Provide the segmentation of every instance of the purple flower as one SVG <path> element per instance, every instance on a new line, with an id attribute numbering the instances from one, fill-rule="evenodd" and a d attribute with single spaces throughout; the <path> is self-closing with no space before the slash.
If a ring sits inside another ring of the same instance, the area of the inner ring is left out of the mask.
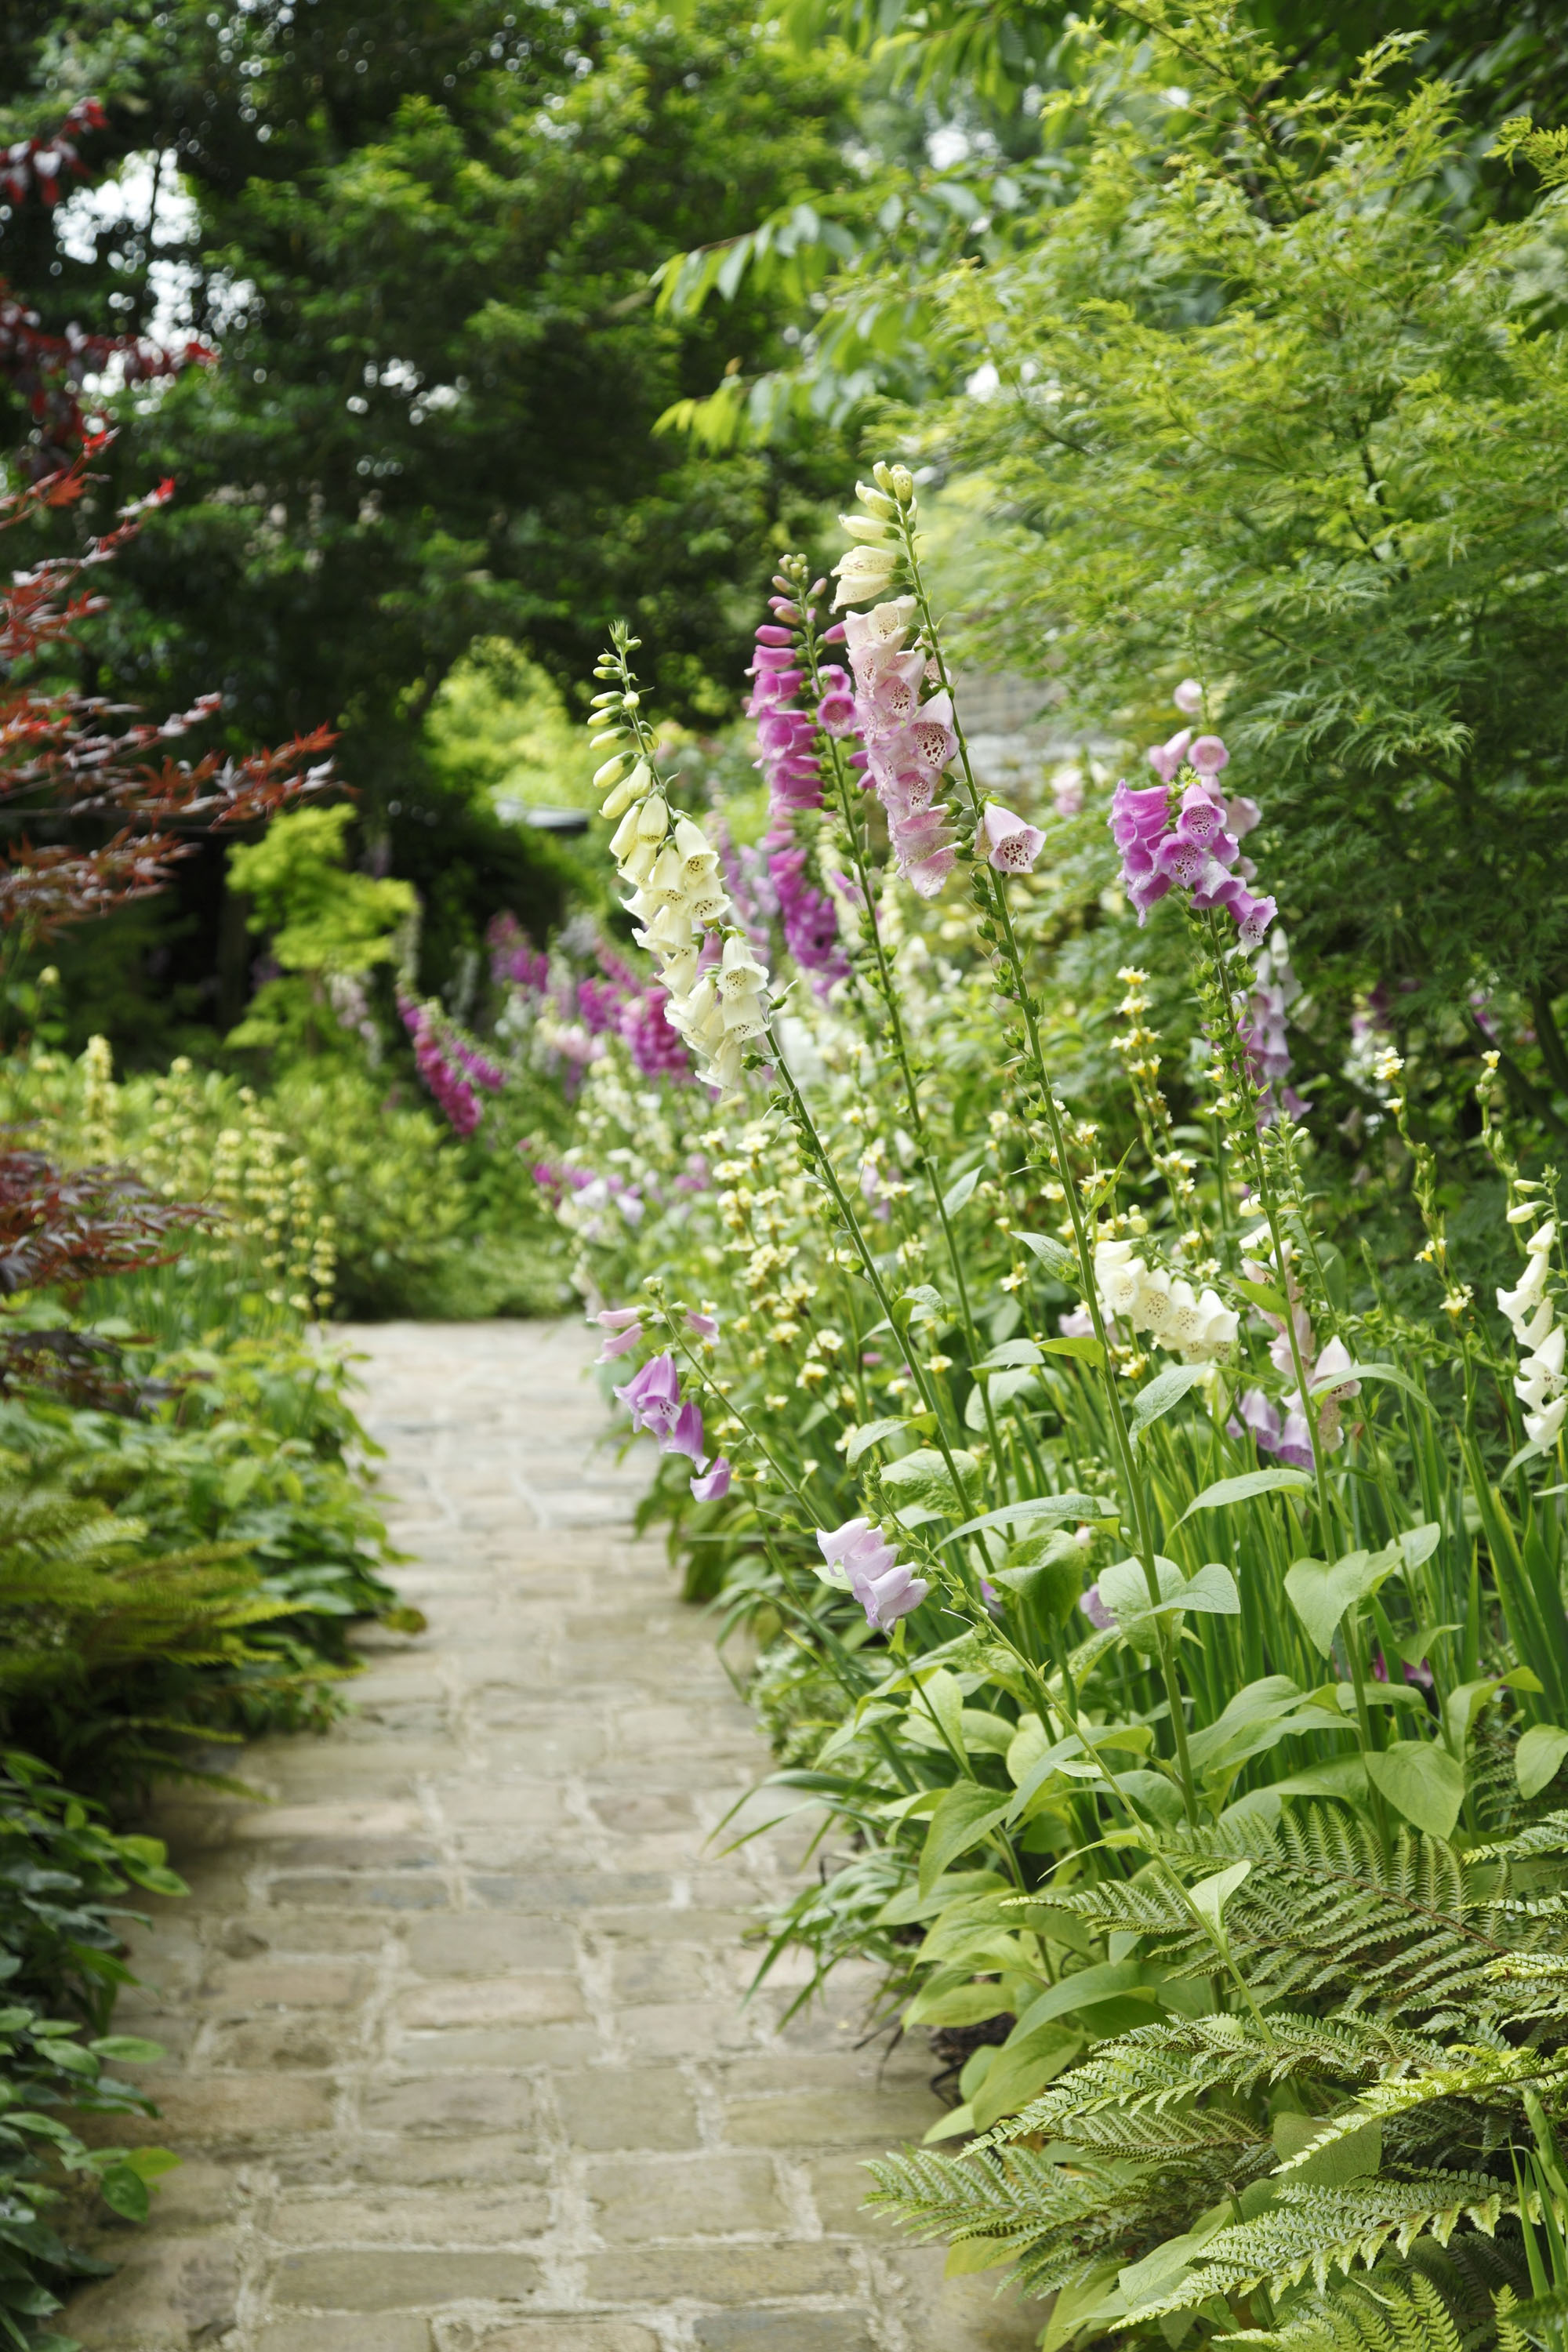
<path id="1" fill-rule="evenodd" d="M 606 1332 L 596 1361 L 600 1363 L 607 1362 L 633 1351 L 642 1344 L 644 1333 L 640 1321 L 633 1320 L 626 1328 L 614 1332 Z"/>
<path id="2" fill-rule="evenodd" d="M 727 1458 L 722 1455 L 717 1457 L 706 1474 L 693 1476 L 689 1482 L 691 1495 L 697 1501 L 704 1503 L 723 1498 L 728 1493 L 731 1478 L 731 1466 Z"/>
<path id="3" fill-rule="evenodd" d="M 1202 709 L 1204 690 L 1200 681 L 1189 678 L 1182 681 L 1173 691 L 1173 699 L 1177 709 L 1185 716 L 1194 716 Z"/>
<path id="4" fill-rule="evenodd" d="M 1092 1318 L 1087 1307 L 1081 1307 L 1058 1316 L 1058 1332 L 1065 1337 L 1093 1337 L 1093 1324 Z"/>
<path id="5" fill-rule="evenodd" d="M 989 846 L 988 862 L 994 869 L 1004 872 L 1026 872 L 1031 869 L 1045 843 L 1045 835 L 1011 811 L 994 803 L 986 803 L 982 825 Z"/>
<path id="6" fill-rule="evenodd" d="M 681 1403 L 672 1424 L 661 1439 L 660 1451 L 667 1454 L 678 1453 L 689 1456 L 699 1474 L 706 1463 L 702 1416 L 700 1408 L 690 1401 Z"/>
<path id="7" fill-rule="evenodd" d="M 1079 1605 L 1091 1624 L 1099 1630 L 1110 1630 L 1117 1622 L 1101 1601 L 1098 1582 L 1081 1596 Z"/>
<path id="8" fill-rule="evenodd" d="M 649 1360 L 626 1386 L 615 1388 L 614 1394 L 632 1414 L 634 1431 L 650 1430 L 662 1436 L 673 1428 L 680 1409 L 679 1370 L 672 1353 L 665 1352 Z"/>
<path id="9" fill-rule="evenodd" d="M 1215 775 L 1228 764 L 1229 754 L 1222 740 L 1214 735 L 1203 735 L 1191 741 L 1187 753 L 1190 763 L 1202 775 Z"/>
<path id="10" fill-rule="evenodd" d="M 931 1587 L 906 1565 L 898 1563 L 896 1550 L 865 1517 L 857 1517 L 833 1532 L 819 1531 L 818 1543 L 829 1569 L 843 1572 L 829 1580 L 845 1582 L 864 1610 L 868 1625 L 887 1632 L 897 1620 L 915 1609 L 927 1596 Z"/>
<path id="11" fill-rule="evenodd" d="M 1168 785 L 1173 782 L 1192 742 L 1192 730 L 1182 729 L 1163 744 L 1149 748 L 1146 754 L 1149 763 Z"/>
<path id="12" fill-rule="evenodd" d="M 687 1309 L 687 1324 L 694 1334 L 707 1340 L 716 1340 L 720 1328 L 718 1315 Z"/>

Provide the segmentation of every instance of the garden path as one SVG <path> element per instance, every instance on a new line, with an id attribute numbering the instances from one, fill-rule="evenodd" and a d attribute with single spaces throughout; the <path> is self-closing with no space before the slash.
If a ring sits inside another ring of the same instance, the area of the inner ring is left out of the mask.
<path id="1" fill-rule="evenodd" d="M 146 2075 L 164 2118 L 145 2131 L 185 2158 L 159 2193 L 150 2230 L 114 2226 L 100 2247 L 121 2268 L 72 2300 L 64 2325 L 101 2352 L 1023 2352 L 1037 2326 L 985 2276 L 942 2283 L 942 2251 L 910 2248 L 859 2208 L 863 2158 L 922 2131 L 937 2112 L 925 2050 L 857 2047 L 860 1981 L 778 2033 L 784 1990 L 742 2003 L 754 1957 L 741 1938 L 759 1906 L 790 1885 L 806 1843 L 799 1820 L 732 1853 L 709 1833 L 767 1765 L 766 1749 L 715 1655 L 712 1622 L 678 1600 L 660 1545 L 629 1534 L 646 1462 L 615 1463 L 578 1326 L 490 1324 L 360 1328 L 367 1423 L 386 1449 L 385 1485 L 404 1594 L 429 1615 L 425 1637 L 371 1636 L 352 1715 L 325 1737 L 258 1741 L 236 1766 L 272 1803 L 183 1795 L 158 1815 L 193 1897 L 162 1905 L 134 1954 L 143 1981 L 116 2021 L 161 2040 L 168 2057 Z"/>

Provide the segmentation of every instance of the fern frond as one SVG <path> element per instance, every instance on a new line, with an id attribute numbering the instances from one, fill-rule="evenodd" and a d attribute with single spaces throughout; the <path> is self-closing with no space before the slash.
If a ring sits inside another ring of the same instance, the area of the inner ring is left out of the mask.
<path id="1" fill-rule="evenodd" d="M 868 2207 L 887 2212 L 922 2242 L 938 2237 L 1031 2239 L 1087 2218 L 1123 2190 L 1123 2177 L 1112 2167 L 1090 2164 L 1070 2172 L 1036 2151 L 1022 2149 L 977 2156 L 971 2150 L 957 2158 L 922 2149 L 910 2149 L 868 2163 L 878 2188 L 866 2200 Z"/>
<path id="2" fill-rule="evenodd" d="M 1502 2212 L 1517 2210 L 1517 2200 L 1496 2179 L 1486 2174 L 1436 2171 L 1404 2179 L 1384 2176 L 1342 2186 L 1283 2186 L 1270 2207 L 1253 2219 L 1222 2231 L 1206 2243 L 1175 2292 L 1129 2315 L 1130 2324 L 1147 2321 L 1215 2295 L 1230 2297 L 1266 2284 L 1276 2294 L 1310 2275 L 1321 2293 L 1334 2270 L 1348 2272 L 1358 2260 L 1370 2268 L 1391 2239 L 1403 2253 L 1424 2232 L 1445 2243 L 1462 2218 L 1489 2234 Z"/>
<path id="3" fill-rule="evenodd" d="M 1033 2131 L 1091 2145 L 1088 2125 L 1101 2110 L 1114 2106 L 1126 2117 L 1220 2093 L 1240 2098 L 1259 2086 L 1300 2076 L 1346 2084 L 1375 2083 L 1393 2068 L 1436 2067 L 1444 2063 L 1444 2046 L 1429 2038 L 1354 2019 L 1343 2023 L 1275 2011 L 1266 2035 L 1252 2019 L 1221 2013 L 1142 2027 L 1099 2048 L 995 2131 L 983 2146 Z M 1214 2144 L 1241 2145 L 1244 2137 L 1260 2137 L 1258 2128 L 1215 2109 Z"/>
<path id="4" fill-rule="evenodd" d="M 1417 2273 L 1405 2282 L 1378 2274 L 1348 2282 L 1296 2307 L 1282 2324 L 1268 2330 L 1248 2330 L 1217 2336 L 1218 2345 L 1269 2347 L 1276 2352 L 1468 2352 L 1465 2341 L 1446 2300 L 1430 2280 Z"/>
<path id="5" fill-rule="evenodd" d="M 1053 1893 L 1052 1900 L 1106 1930 L 1137 1933 L 1148 1939 L 1152 1954 L 1188 1976 L 1209 1972 L 1213 1945 L 1168 1875 L 1205 1875 L 1245 1855 L 1253 1868 L 1227 1901 L 1226 1922 L 1231 1950 L 1259 2000 L 1333 1999 L 1344 2011 L 1373 2008 L 1384 2019 L 1448 2007 L 1477 2012 L 1489 2005 L 1478 1996 L 1478 1975 L 1489 1961 L 1553 1941 L 1553 1921 L 1509 1912 L 1507 1880 L 1489 1871 L 1487 1886 L 1447 1843 L 1402 1829 L 1385 1842 L 1340 1807 L 1325 1804 L 1286 1813 L 1273 1828 L 1253 1817 L 1194 1835 L 1171 1832 L 1160 1841 L 1159 1862 L 1131 1883 L 1110 1880 Z"/>

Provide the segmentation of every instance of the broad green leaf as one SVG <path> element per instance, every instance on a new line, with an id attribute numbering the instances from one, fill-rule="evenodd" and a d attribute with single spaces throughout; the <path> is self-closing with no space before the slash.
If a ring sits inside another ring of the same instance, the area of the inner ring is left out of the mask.
<path id="1" fill-rule="evenodd" d="M 1036 1367 L 1042 1360 L 1040 1348 L 1035 1341 L 1026 1339 L 1016 1339 L 998 1343 L 975 1369 L 987 1370 L 1014 1369 L 1022 1366 Z"/>
<path id="2" fill-rule="evenodd" d="M 1134 1990 L 1147 1989 L 1146 1964 L 1137 1959 L 1124 1959 L 1114 1962 L 1103 1962 L 1063 1975 L 1055 1984 L 1046 1989 L 1020 2016 L 1010 2040 L 1017 2040 L 1052 2021 L 1077 2013 Z"/>
<path id="3" fill-rule="evenodd" d="M 1050 2029 L 1023 2042 L 1016 2032 L 996 2054 L 971 2101 L 976 2128 L 984 2131 L 1035 2097 L 1079 2053 L 1081 2037 L 1066 2030 Z"/>
<path id="4" fill-rule="evenodd" d="M 998 1801 L 997 1791 L 964 1780 L 944 1790 L 933 1812 L 921 1856 L 919 1880 L 921 1895 L 928 1893 L 947 1868 L 997 1827 L 1010 1809 L 1013 1800 L 1010 1795 Z"/>
<path id="5" fill-rule="evenodd" d="M 1161 1598 L 1157 1605 L 1152 1603 L 1142 1564 L 1134 1558 L 1125 1559 L 1101 1573 L 1098 1585 L 1102 1603 L 1112 1611 L 1123 1632 L 1132 1633 L 1140 1622 L 1150 1626 L 1153 1614 L 1191 1610 L 1200 1613 L 1239 1614 L 1240 1599 L 1231 1571 L 1220 1563 L 1207 1563 L 1187 1580 L 1175 1562 L 1157 1554 L 1155 1563 Z"/>
<path id="6" fill-rule="evenodd" d="M 1444 1709 L 1444 1720 L 1450 1751 L 1462 1758 L 1473 1724 L 1481 1708 L 1504 1686 L 1524 1688 L 1539 1694 L 1542 1685 L 1529 1668 L 1516 1668 L 1503 1675 L 1479 1679 L 1458 1686 L 1448 1694 Z"/>
<path id="7" fill-rule="evenodd" d="M 921 1696 L 912 1702 L 911 1712 L 922 1704 L 929 1709 L 950 1748 L 963 1760 L 968 1757 L 963 1731 L 963 1692 L 957 1678 L 942 1666 L 931 1673 L 915 1672 L 914 1677 Z"/>
<path id="8" fill-rule="evenodd" d="M 1000 1370 L 989 1381 L 989 1391 L 994 1406 L 1005 1406 L 1015 1397 L 1039 1388 L 1035 1370 L 1023 1366 Z"/>
<path id="9" fill-rule="evenodd" d="M 1384 1753 L 1367 1753 L 1363 1759 L 1371 1783 L 1417 1829 L 1445 1841 L 1451 1835 L 1462 1805 L 1466 1783 L 1463 1769 L 1445 1748 L 1432 1740 L 1400 1740 Z"/>
<path id="10" fill-rule="evenodd" d="M 1353 1551 L 1329 1566 L 1310 1557 L 1297 1560 L 1287 1572 L 1285 1582 L 1288 1596 L 1312 1641 L 1325 1658 L 1331 1655 L 1333 1633 L 1350 1606 L 1376 1591 L 1388 1576 L 1405 1563 L 1394 1546 L 1374 1554 L 1363 1550 Z"/>
<path id="11" fill-rule="evenodd" d="M 1100 1340 L 1089 1334 L 1060 1336 L 1044 1340 L 1040 1344 L 1046 1355 L 1072 1358 L 1097 1367 L 1104 1362 L 1104 1349 Z"/>
<path id="12" fill-rule="evenodd" d="M 963 1523 L 941 1540 L 943 1546 L 976 1533 L 1014 1524 L 1041 1519 L 1095 1521 L 1116 1517 L 1119 1507 L 1114 1502 L 1100 1500 L 1075 1492 L 1026 1499 L 1003 1507 Z"/>
<path id="13" fill-rule="evenodd" d="M 904 2023 L 955 2027 L 977 2025 L 1005 2012 L 1005 2003 L 1000 1984 L 994 1982 L 956 1986 L 939 1992 L 932 1989 L 921 1992 L 904 2012 Z"/>
<path id="14" fill-rule="evenodd" d="M 971 1197 L 984 1173 L 984 1166 L 977 1166 L 958 1179 L 942 1197 L 942 1208 L 944 1215 L 949 1218 L 954 1217 Z"/>
<path id="15" fill-rule="evenodd" d="M 1137 1438 L 1178 1403 L 1190 1391 L 1203 1382 L 1208 1376 L 1208 1366 L 1172 1366 L 1159 1374 L 1137 1393 L 1129 1424 L 1131 1434 Z"/>
<path id="16" fill-rule="evenodd" d="M 903 1431 L 906 1425 L 902 1419 L 889 1418 L 873 1422 L 850 1430 L 844 1451 L 847 1466 L 853 1468 L 868 1450 Z"/>
<path id="17" fill-rule="evenodd" d="M 1260 1726 L 1269 1725 L 1295 1710 L 1300 1705 L 1301 1694 L 1292 1678 L 1278 1674 L 1248 1685 L 1235 1693 L 1215 1722 L 1192 1732 L 1188 1750 L 1194 1767 L 1201 1769 L 1237 1741 Z"/>
<path id="18" fill-rule="evenodd" d="M 882 1486 L 892 1496 L 896 1508 L 906 1503 L 936 1512 L 949 1513 L 963 1507 L 967 1496 L 956 1492 L 943 1454 L 935 1448 L 919 1448 L 885 1466 L 881 1474 Z M 978 1485 L 980 1465 L 974 1454 L 959 1448 L 952 1453 L 953 1466 L 965 1489 Z"/>
<path id="19" fill-rule="evenodd" d="M 1075 1254 L 1049 1236 L 1020 1231 L 1014 1237 L 1027 1246 L 1052 1275 L 1076 1287 L 1081 1287 L 1080 1269 Z"/>
<path id="20" fill-rule="evenodd" d="M 148 2220 L 151 2201 L 148 2185 L 129 2166 L 119 2164 L 112 2167 L 101 2176 L 100 2183 L 100 2194 L 111 2210 L 130 2221 L 140 2222 Z"/>
<path id="21" fill-rule="evenodd" d="M 1521 1795 L 1528 1800 L 1539 1794 L 1552 1780 L 1568 1751 L 1568 1732 L 1552 1724 L 1541 1724 L 1528 1728 L 1520 1739 L 1515 1757 L 1516 1774 Z"/>
<path id="22" fill-rule="evenodd" d="M 1226 1943 L 1223 1924 L 1224 1907 L 1229 1897 L 1250 1874 L 1252 1864 L 1250 1859 L 1243 1859 L 1223 1870 L 1204 1878 L 1187 1890 L 1188 1899 L 1217 1943 L 1224 1947 Z"/>
<path id="23" fill-rule="evenodd" d="M 917 1285 L 899 1297 L 892 1305 L 891 1318 L 900 1334 L 906 1333 L 918 1310 L 923 1320 L 934 1320 L 945 1314 L 945 1303 L 938 1291 L 931 1285 Z"/>
<path id="24" fill-rule="evenodd" d="M 1266 1283 L 1232 1276 L 1229 1286 L 1268 1312 L 1283 1318 L 1288 1313 L 1287 1302 L 1279 1289 Z"/>
<path id="25" fill-rule="evenodd" d="M 1200 1492 L 1182 1515 L 1182 1522 L 1199 1510 L 1225 1507 L 1269 1492 L 1310 1491 L 1313 1482 L 1309 1475 L 1298 1469 L 1277 1467 L 1259 1470 L 1218 1482 Z"/>
<path id="26" fill-rule="evenodd" d="M 110 2035 L 97 2039 L 89 2045 L 94 2054 L 101 2060 L 133 2064 L 154 2064 L 166 2054 L 163 2044 L 142 2037 L 128 2035 Z"/>

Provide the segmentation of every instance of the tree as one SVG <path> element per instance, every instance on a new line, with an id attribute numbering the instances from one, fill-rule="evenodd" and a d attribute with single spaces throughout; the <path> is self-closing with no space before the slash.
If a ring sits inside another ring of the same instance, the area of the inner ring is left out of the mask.
<path id="1" fill-rule="evenodd" d="M 126 568 L 133 590 L 93 638 L 102 683 L 142 696 L 219 679 L 236 742 L 329 717 L 341 730 L 341 772 L 360 792 L 364 848 L 417 880 L 454 828 L 477 836 L 458 862 L 509 873 L 534 921 L 559 884 L 527 839 L 456 802 L 426 758 L 422 721 L 444 677 L 477 636 L 509 636 L 574 688 L 614 616 L 626 613 L 667 650 L 660 684 L 667 704 L 710 720 L 732 706 L 756 597 L 818 476 L 812 457 L 731 456 L 717 463 L 653 428 L 665 410 L 736 362 L 749 368 L 784 357 L 775 302 L 750 296 L 721 320 L 656 319 L 647 279 L 667 254 L 841 176 L 848 76 L 831 48 L 809 62 L 716 4 L 678 30 L 655 5 L 500 7 L 491 0 L 410 0 L 374 12 L 335 0 L 210 12 L 203 0 L 85 0 L 62 28 L 57 9 L 25 5 L 10 25 L 14 129 L 42 131 L 76 94 L 100 97 L 107 124 L 81 142 L 97 194 L 0 223 L 0 259 L 50 331 L 131 330 L 192 332 L 221 351 L 221 364 L 119 401 L 118 488 L 175 472 L 181 496 Z M 170 978 L 194 981 L 225 957 L 216 874 L 205 874 Z M 458 929 L 474 940 L 500 901 L 482 881 Z"/>

